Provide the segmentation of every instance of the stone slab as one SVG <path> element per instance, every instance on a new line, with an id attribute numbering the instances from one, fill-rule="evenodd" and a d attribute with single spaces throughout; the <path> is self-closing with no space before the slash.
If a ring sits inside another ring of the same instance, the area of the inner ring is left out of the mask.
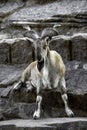
<path id="1" fill-rule="evenodd" d="M 0 124 L 0 130 L 3 130 L 1 129 L 6 130 L 12 129 L 15 130 L 26 130 L 24 129 L 29 130 L 38 130 L 36 129 L 41 130 L 61 130 L 59 129 L 63 130 L 67 130 L 65 129 L 70 130 L 76 130 L 74 129 L 79 130 L 87 130 L 87 118 L 48 118 L 46 119 L 32 120 L 33 119 L 27 120 L 19 119 L 13 120 L 1 121 Z"/>
<path id="2" fill-rule="evenodd" d="M 0 64 L 0 87 L 8 87 L 8 86 L 13 84 L 19 80 L 22 73 L 24 69 L 25 67 L 26 69 L 26 65 L 21 64 L 23 65 L 17 65 L 11 66 L 13 65 L 8 65 Z"/>
<path id="3" fill-rule="evenodd" d="M 0 43 L 0 64 L 4 63 L 5 64 L 10 62 L 9 55 L 9 45 L 8 45 L 5 43 Z"/>
<path id="4" fill-rule="evenodd" d="M 53 16 L 58 15 L 74 14 L 75 14 L 85 13 L 87 10 L 87 5 L 86 7 L 87 3 L 86 0 L 82 1 L 78 0 L 77 1 L 73 0 L 72 2 L 69 0 L 67 1 L 55 1 L 51 3 L 50 2 L 46 4 L 42 4 L 44 5 L 39 4 L 39 1 L 38 4 L 35 5 L 30 7 L 25 7 L 16 12 L 11 15 L 10 14 L 9 20 L 22 20 L 26 21 L 31 20 L 35 20 L 48 19 Z"/>

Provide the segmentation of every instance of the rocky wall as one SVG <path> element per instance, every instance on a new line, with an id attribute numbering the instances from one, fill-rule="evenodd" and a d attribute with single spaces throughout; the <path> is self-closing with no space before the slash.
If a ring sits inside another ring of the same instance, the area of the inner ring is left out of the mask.
<path id="1" fill-rule="evenodd" d="M 66 0 L 41 0 L 41 2 L 38 0 L 12 0 L 14 1 L 8 0 L 1 0 L 0 3 L 0 119 L 2 120 L 16 118 L 31 118 L 36 106 L 35 105 L 35 94 L 29 93 L 26 92 L 26 88 L 24 88 L 19 92 L 13 93 L 10 97 L 10 93 L 14 85 L 20 78 L 23 71 L 28 64 L 32 62 L 32 46 L 31 42 L 27 42 L 24 36 L 24 32 L 27 30 L 24 28 L 29 26 L 36 31 L 40 35 L 42 30 L 47 27 L 51 27 L 55 26 L 58 31 L 59 35 L 52 39 L 50 43 L 50 48 L 55 50 L 60 53 L 63 59 L 66 66 L 66 81 L 68 90 L 69 102 L 70 106 L 73 110 L 76 116 L 83 116 L 87 117 L 87 2 L 86 0 L 80 1 L 82 0 L 72 0 L 74 1 Z M 64 105 L 61 99 L 60 92 L 47 92 L 43 94 L 42 113 L 42 117 L 57 117 L 66 116 L 64 109 Z M 12 107 L 11 105 L 11 98 L 14 102 Z"/>

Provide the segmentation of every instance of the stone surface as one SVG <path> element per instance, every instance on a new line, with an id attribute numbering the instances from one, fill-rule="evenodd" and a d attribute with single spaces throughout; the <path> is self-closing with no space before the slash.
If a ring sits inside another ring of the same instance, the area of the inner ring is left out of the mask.
<path id="1" fill-rule="evenodd" d="M 0 64 L 0 87 L 8 87 L 8 86 L 13 84 L 19 80 L 22 73 L 24 69 L 25 67 L 26 69 L 26 65 L 21 64 L 23 65 L 17 65 L 11 66 L 13 65 L 8 65 Z"/>
<path id="2" fill-rule="evenodd" d="M 83 130 L 83 129 L 86 130 L 87 128 L 87 118 L 55 118 L 51 119 L 53 118 L 48 118 L 48 119 L 32 120 L 19 120 L 21 119 L 17 120 L 1 121 L 0 124 L 0 130 L 7 130 L 11 129 L 15 130 L 19 129 L 20 130 L 26 130 L 24 129 L 29 130 L 38 130 L 36 129 L 41 130 L 61 130 L 59 129 L 64 130 L 68 129 L 72 130 L 76 130 L 74 129 L 80 130 L 78 129 Z"/>
<path id="3" fill-rule="evenodd" d="M 55 39 L 54 37 L 54 41 L 53 39 L 50 43 L 50 49 L 55 50 L 61 55 L 64 61 L 65 62 L 70 60 L 71 59 L 70 54 L 70 47 L 69 49 L 70 41 L 70 37 L 66 36 L 65 37 L 60 35 L 61 36 L 57 36 L 59 37 Z"/>
<path id="4" fill-rule="evenodd" d="M 31 63 L 32 61 L 32 47 L 31 43 L 21 40 L 17 42 L 14 42 L 14 44 L 12 44 L 11 48 L 12 56 L 11 54 L 12 58 L 12 63 L 14 64 L 18 64 L 23 63 L 21 64 L 26 63 Z"/>
<path id="5" fill-rule="evenodd" d="M 69 0 L 68 1 L 64 0 L 60 1 L 56 0 L 55 1 L 51 0 L 45 1 L 47 0 L 37 1 L 39 0 L 27 1 L 29 0 L 24 1 L 20 0 L 21 1 L 9 1 L 11 0 L 6 1 L 2 0 L 1 3 L 0 13 L 1 15 L 0 20 L 1 18 L 1 23 L 0 28 L 1 28 L 0 32 L 2 36 L 3 35 L 3 31 L 7 36 L 5 37 L 16 37 L 21 36 L 22 38 L 22 29 L 20 25 L 16 23 L 17 24 L 12 24 L 15 22 L 28 22 L 27 24 L 33 28 L 36 28 L 37 30 L 41 30 L 45 27 L 49 27 L 54 25 L 58 25 L 58 29 L 60 34 L 66 34 L 70 35 L 74 33 L 83 32 L 87 32 L 87 25 L 86 20 L 87 16 L 86 13 L 87 11 L 86 0 L 82 1 L 78 0 L 77 1 L 73 0 L 72 2 Z M 35 21 L 37 22 L 34 22 Z"/>
<path id="6" fill-rule="evenodd" d="M 70 0 L 66 1 L 62 0 L 64 1 L 58 1 L 46 4 L 41 5 L 39 4 L 35 6 L 28 8 L 30 7 L 25 8 L 27 7 L 22 8 L 20 11 L 16 12 L 11 15 L 10 14 L 9 20 L 26 20 L 24 21 L 33 20 L 37 20 L 46 19 L 55 15 L 61 14 L 62 15 L 69 14 L 73 14 L 77 13 L 75 14 L 85 13 L 87 11 L 86 0 L 82 1 L 78 0 L 77 1 L 73 0 L 72 3 Z"/>
<path id="7" fill-rule="evenodd" d="M 87 33 L 78 33 L 71 36 L 65 35 L 59 35 L 53 38 L 53 39 L 50 43 L 50 49 L 53 49 L 60 53 L 60 54 L 62 57 L 64 61 L 64 62 L 72 60 L 83 61 L 87 61 L 87 43 L 86 45 L 87 39 Z M 0 41 L 0 63 L 7 63 L 16 64 L 31 63 L 32 61 L 32 45 L 33 45 L 32 43 L 25 40 L 26 39 L 22 37 L 22 38 L 5 39 L 1 40 Z"/>
<path id="8" fill-rule="evenodd" d="M 53 39 L 50 43 L 50 48 L 56 50 L 62 57 L 65 62 L 68 61 L 74 60 L 81 61 L 87 61 L 87 33 L 77 33 L 70 36 L 66 35 L 59 35 L 53 38 Z"/>
<path id="9" fill-rule="evenodd" d="M 72 41 L 72 60 L 85 61 L 87 61 L 87 36 L 84 35 L 86 34 L 82 35 L 80 34 L 78 35 L 74 37 L 73 36 L 71 43 Z"/>
<path id="10" fill-rule="evenodd" d="M 36 106 L 35 103 L 35 99 L 36 93 L 27 93 L 26 88 L 22 88 L 19 92 L 12 93 L 12 89 L 15 83 L 19 80 L 23 70 L 28 65 L 23 65 L 21 63 L 29 63 L 32 61 L 31 56 L 31 48 L 32 50 L 31 44 L 26 42 L 27 41 L 23 39 L 23 35 L 25 31 L 23 26 L 26 25 L 30 26 L 33 29 L 37 30 L 40 35 L 42 30 L 46 27 L 51 27 L 55 26 L 59 33 L 59 34 L 50 44 L 51 49 L 58 51 L 62 56 L 67 68 L 66 77 L 68 91 L 69 103 L 76 116 L 83 116 L 87 117 L 87 43 L 87 0 L 80 1 L 82 0 L 72 0 L 74 1 L 66 0 L 41 0 L 43 1 L 35 0 L 25 0 L 27 1 L 21 0 L 0 0 L 0 65 L 0 120 L 10 119 L 17 118 L 32 118 L 32 116 Z M 32 128 L 31 120 L 26 121 L 31 123 L 24 122 L 26 126 L 21 127 L 16 128 L 15 126 L 11 125 L 1 126 L 0 129 L 15 129 L 61 129 L 61 130 L 72 129 L 72 130 L 77 129 L 77 130 L 82 129 L 86 130 L 87 124 L 84 119 L 84 123 L 81 118 L 79 123 L 77 118 L 76 120 L 68 118 L 66 123 L 64 117 L 64 122 L 61 122 L 62 118 L 53 120 L 53 119 L 49 121 L 49 119 L 42 119 L 41 118 L 41 122 L 47 121 L 48 125 L 44 124 L 45 128 L 44 128 L 41 123 L 41 127 L 42 128 L 38 127 L 38 121 L 40 125 L 40 120 L 33 122 L 34 127 Z M 49 92 L 43 92 L 43 97 L 41 117 L 45 118 L 50 117 L 57 117 L 66 116 L 63 103 L 61 97 L 60 92 L 51 91 Z M 7 64 L 8 63 L 12 64 L 12 65 L 2 65 L 1 63 Z M 27 124 L 31 125 L 31 127 L 27 128 Z M 49 122 L 53 123 L 52 124 L 51 128 Z M 22 65 L 13 65 L 13 64 L 18 64 L 18 63 Z M 16 123 L 20 124 L 21 120 Z M 54 126 L 55 122 L 59 123 Z M 71 119 L 71 123 L 69 122 Z M 0 123 L 3 124 L 3 122 Z M 13 98 L 13 103 L 12 101 Z"/>
<path id="11" fill-rule="evenodd" d="M 31 63 L 32 59 L 32 45 L 29 41 L 25 41 L 27 40 L 23 38 L 14 38 L 12 39 L 4 39 L 0 40 L 0 51 L 1 49 L 0 54 L 0 63 L 5 63 L 18 64 L 23 63 L 21 64 L 26 63 Z"/>
<path id="12" fill-rule="evenodd" d="M 28 25 L 32 28 L 38 31 L 39 35 L 45 27 L 52 27 L 55 25 L 59 33 L 59 35 L 64 35 L 64 37 L 61 37 L 51 42 L 51 48 L 57 50 L 62 56 L 65 62 L 71 60 L 87 61 L 87 53 L 86 48 L 87 50 L 87 43 L 86 45 L 87 39 L 87 35 L 84 34 L 87 33 L 87 8 L 87 4 L 86 0 L 81 1 L 79 0 L 76 1 L 74 0 L 71 2 L 70 0 L 66 1 L 67 0 L 58 1 L 60 0 L 54 0 L 56 1 L 51 0 L 45 1 L 47 0 L 42 0 L 41 2 L 37 0 L 30 1 L 28 0 L 24 1 L 20 0 L 19 1 L 13 0 L 14 1 L 8 0 L 9 1 L 1 0 L 0 3 L 0 39 L 10 39 L 14 41 L 14 38 L 23 38 L 23 33 L 24 35 L 25 30 L 23 27 L 24 25 Z M 30 59 L 31 55 L 31 45 L 26 43 L 27 42 L 21 40 L 13 43 L 12 41 L 12 45 L 8 46 L 8 45 L 4 43 L 0 44 L 0 63 L 11 63 L 15 64 L 20 63 L 26 63 L 26 62 L 30 63 L 32 60 Z M 65 38 L 69 36 L 69 39 Z M 55 45 L 52 43 L 55 42 Z"/>
<path id="13" fill-rule="evenodd" d="M 2 67 L 4 71 L 4 74 L 1 70 L 1 75 L 0 80 L 1 78 L 1 84 L 0 82 L 1 87 L 7 87 L 6 89 L 2 88 L 0 92 L 1 99 L 1 111 L 6 119 L 11 118 L 28 118 L 32 117 L 34 111 L 36 106 L 35 107 L 36 94 L 33 90 L 33 92 L 27 92 L 27 90 L 25 87 L 18 91 L 13 92 L 12 89 L 12 88 L 14 85 L 19 79 L 22 72 L 25 67 L 26 69 L 26 65 L 15 65 L 14 67 L 12 66 L 0 65 Z M 66 65 L 67 72 L 66 73 L 66 80 L 68 92 L 69 102 L 70 107 L 72 108 L 75 114 L 75 116 L 85 116 L 87 117 L 87 77 L 87 63 L 79 61 L 70 61 L 72 62 L 67 62 Z M 42 112 L 41 116 L 44 117 L 62 117 L 66 116 L 63 102 L 61 98 L 60 89 L 57 93 L 57 91 L 43 91 Z M 6 104 L 3 102 L 7 102 L 8 105 L 5 106 L 3 105 L 2 104 Z M 8 75 L 8 80 L 7 78 Z M 7 101 L 4 100 L 6 99 Z M 13 77 L 12 75 L 13 73 Z"/>
<path id="14" fill-rule="evenodd" d="M 2 43 L 0 43 L 0 64 L 3 63 L 9 63 L 10 62 L 9 55 L 9 45 Z"/>
<path id="15" fill-rule="evenodd" d="M 19 8 L 23 6 L 23 2 L 21 0 L 17 1 L 13 0 L 14 1 L 8 0 L 10 1 L 1 0 L 0 3 L 0 17 L 4 17 L 8 15 L 13 12 Z"/>

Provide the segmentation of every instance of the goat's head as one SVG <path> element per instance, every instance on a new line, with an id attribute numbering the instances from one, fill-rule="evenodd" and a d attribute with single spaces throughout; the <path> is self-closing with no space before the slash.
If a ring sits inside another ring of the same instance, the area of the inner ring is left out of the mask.
<path id="1" fill-rule="evenodd" d="M 33 44 L 36 59 L 40 62 L 41 61 L 46 58 L 47 55 L 49 50 L 49 43 L 52 37 L 58 35 L 57 29 L 56 31 L 54 28 L 47 28 L 43 30 L 40 38 L 37 33 L 35 31 L 31 31 L 33 30 L 27 32 L 25 36 L 28 37 L 28 38 Z"/>

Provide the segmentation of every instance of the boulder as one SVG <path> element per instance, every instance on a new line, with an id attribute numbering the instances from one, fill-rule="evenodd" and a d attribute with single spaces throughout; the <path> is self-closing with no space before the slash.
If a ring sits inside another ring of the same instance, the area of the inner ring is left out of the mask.
<path id="1" fill-rule="evenodd" d="M 72 60 L 85 61 L 87 61 L 87 36 L 84 32 L 84 34 L 78 34 L 73 36 L 71 41 L 72 43 Z"/>
<path id="2" fill-rule="evenodd" d="M 17 82 L 19 80 L 24 69 L 24 67 L 25 69 L 27 65 L 25 64 L 26 65 L 21 64 L 23 65 L 17 65 L 11 66 L 13 65 L 7 65 L 1 64 L 0 67 L 0 87 L 8 87 L 8 86 L 13 84 Z"/>
<path id="3" fill-rule="evenodd" d="M 61 16 L 59 15 L 70 15 L 75 14 L 76 17 L 78 13 L 79 14 L 83 13 L 85 14 L 87 10 L 86 1 L 87 0 L 82 1 L 78 0 L 77 1 L 73 0 L 72 3 L 70 0 L 66 1 L 62 0 L 64 1 L 55 1 L 51 3 L 50 2 L 46 4 L 43 4 L 42 7 L 39 1 L 38 4 L 39 5 L 35 5 L 30 7 L 24 7 L 18 11 L 13 13 L 13 14 L 9 16 L 9 20 L 13 20 L 17 21 L 15 20 L 24 21 L 22 20 L 27 21 L 28 21 L 35 20 L 33 21 L 39 20 L 43 20 L 48 19 L 53 16 L 57 15 Z"/>
<path id="4" fill-rule="evenodd" d="M 5 43 L 0 43 L 0 61 L 1 65 L 3 62 L 5 64 L 10 62 L 9 55 L 9 45 L 8 45 Z"/>
<path id="5" fill-rule="evenodd" d="M 62 57 L 64 61 L 64 62 L 69 61 L 71 57 L 70 56 L 70 37 L 69 36 L 65 36 L 65 38 L 63 35 L 59 35 L 57 39 L 57 37 L 53 39 L 50 43 L 50 49 L 53 50 L 57 51 Z"/>
<path id="6" fill-rule="evenodd" d="M 14 38 L 12 39 L 4 39 L 0 40 L 0 51 L 1 49 L 0 54 L 1 52 L 0 57 L 0 62 L 3 63 L 19 64 L 27 63 L 31 63 L 32 59 L 32 46 L 31 42 L 25 40 L 27 39 L 23 38 Z"/>
<path id="7" fill-rule="evenodd" d="M 83 62 L 85 61 L 86 63 L 87 59 L 87 43 L 86 45 L 87 41 L 87 33 L 77 33 L 70 36 L 66 35 L 59 35 L 53 38 L 51 42 L 50 43 L 50 48 L 57 51 L 62 57 L 65 63 L 68 61 L 74 60 L 79 61 L 83 61 Z"/>
<path id="8" fill-rule="evenodd" d="M 20 129 L 25 130 L 25 129 L 28 130 L 38 130 L 36 129 L 41 130 L 61 130 L 59 129 L 64 130 L 69 129 L 76 130 L 74 129 L 80 130 L 78 129 L 83 130 L 83 129 L 86 130 L 87 126 L 87 119 L 85 118 L 49 118 L 47 119 L 41 119 L 36 121 L 36 120 L 29 119 L 23 120 L 19 119 L 17 120 L 1 121 L 0 124 L 0 129 L 4 129 L 9 130 L 9 129 L 18 130 L 22 130 Z"/>
<path id="9" fill-rule="evenodd" d="M 12 64 L 20 64 L 23 63 L 21 64 L 26 63 L 31 63 L 32 61 L 32 44 L 29 42 L 25 42 L 27 41 L 19 40 L 21 41 L 14 42 L 11 46 L 11 50 L 12 54 L 11 52 L 12 60 Z"/>
<path id="10" fill-rule="evenodd" d="M 21 0 L 17 1 L 13 0 L 14 1 L 9 0 L 6 2 L 5 0 L 1 0 L 0 3 L 0 17 L 3 17 L 1 18 L 5 17 L 19 8 L 23 6 L 23 2 Z"/>
<path id="11" fill-rule="evenodd" d="M 87 80 L 87 63 L 79 61 L 72 61 L 67 63 L 66 64 L 66 70 L 67 68 L 66 75 L 66 82 L 68 91 L 69 103 L 70 106 L 73 111 L 74 111 L 76 117 L 77 116 L 87 116 Z M 10 99 L 8 100 L 9 106 L 7 110 L 6 108 L 3 112 L 4 116 L 7 118 L 28 118 L 32 117 L 33 111 L 34 113 L 35 107 L 36 93 L 35 91 L 29 92 L 27 92 L 27 88 L 25 87 L 20 89 L 20 91 L 13 91 L 12 88 L 14 87 L 9 87 L 5 89 L 1 92 L 1 99 Z M 42 94 L 43 95 L 42 108 L 41 116 L 44 117 L 62 117 L 66 116 L 65 109 L 64 111 L 64 106 L 63 102 L 61 98 L 60 90 L 58 91 L 43 91 Z M 12 79 L 10 82 L 12 83 Z M 13 83 L 14 85 L 14 81 L 13 79 Z M 6 76 L 6 73 L 5 74 Z"/>

